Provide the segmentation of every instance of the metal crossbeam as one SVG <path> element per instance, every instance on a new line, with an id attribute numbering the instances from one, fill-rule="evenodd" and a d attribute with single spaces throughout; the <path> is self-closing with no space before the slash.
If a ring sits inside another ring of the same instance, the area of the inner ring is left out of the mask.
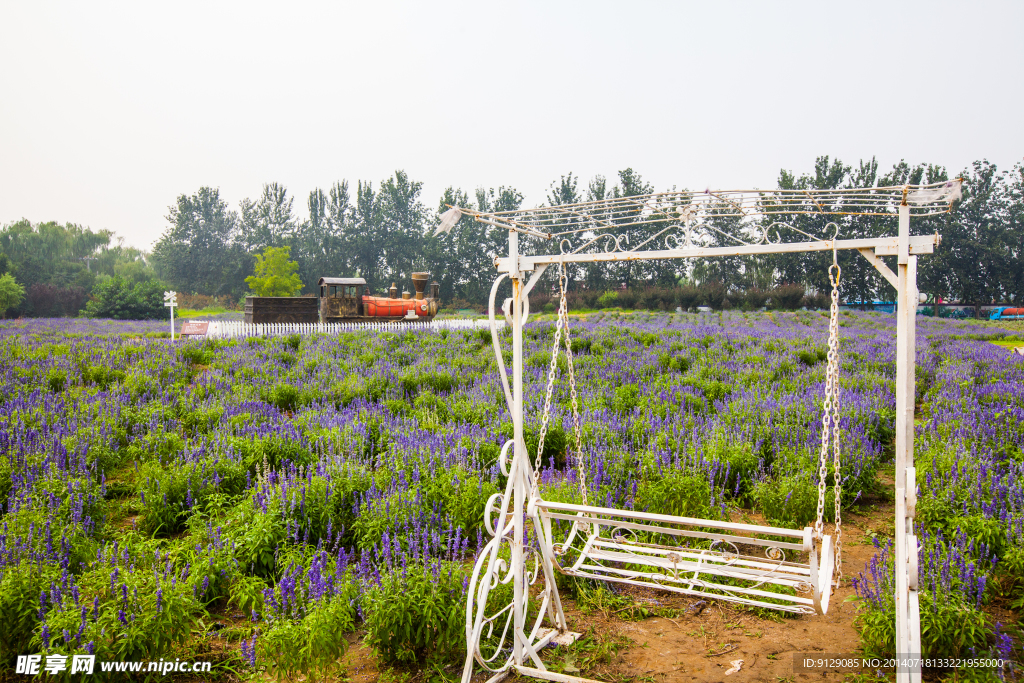
<path id="1" fill-rule="evenodd" d="M 642 260 L 657 260 L 691 258 L 708 258 L 765 254 L 822 252 L 854 250 L 862 252 L 869 251 L 876 255 L 898 255 L 899 238 L 870 238 L 868 239 L 824 240 L 807 242 L 758 244 L 721 247 L 696 247 L 650 251 L 626 251 L 533 255 L 523 255 L 518 257 L 519 271 L 531 271 L 540 266 L 562 263 L 612 262 Z M 935 247 L 942 241 L 939 235 L 910 236 L 908 242 L 909 253 L 915 255 L 933 253 Z M 495 258 L 495 266 L 498 272 L 510 272 L 510 261 L 508 257 Z"/>

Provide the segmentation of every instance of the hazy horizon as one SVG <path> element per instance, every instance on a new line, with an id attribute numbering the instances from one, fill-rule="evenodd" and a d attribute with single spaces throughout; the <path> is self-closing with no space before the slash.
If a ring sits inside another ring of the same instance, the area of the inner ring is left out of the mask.
<path id="1" fill-rule="evenodd" d="M 631 3 L 492 4 L 447 2 L 434 4 L 364 3 L 117 5 L 8 4 L 0 8 L 3 107 L 0 118 L 0 225 L 18 220 L 71 222 L 113 230 L 129 244 L 148 250 L 166 227 L 167 205 L 205 185 L 216 187 L 234 209 L 243 197 L 257 198 L 265 181 L 285 184 L 304 218 L 308 191 L 341 180 L 370 180 L 375 186 L 399 168 L 423 184 L 422 201 L 433 208 L 446 187 L 513 186 L 524 194 L 526 206 L 542 203 L 550 183 L 570 171 L 585 181 L 631 166 L 656 188 L 773 188 L 780 169 L 810 173 L 816 156 L 826 154 L 850 164 L 876 156 L 882 174 L 898 161 L 939 163 L 954 174 L 983 157 L 1007 170 L 1024 155 L 1024 133 L 1021 129 L 1024 5 L 1017 3 L 859 3 L 855 9 L 818 3 Z"/>

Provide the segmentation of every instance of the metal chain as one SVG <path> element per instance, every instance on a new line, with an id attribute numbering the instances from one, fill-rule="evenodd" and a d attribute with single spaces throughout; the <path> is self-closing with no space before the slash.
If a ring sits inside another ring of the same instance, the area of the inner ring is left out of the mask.
<path id="1" fill-rule="evenodd" d="M 842 545 L 841 512 L 842 479 L 840 463 L 839 398 L 840 390 L 839 377 L 838 308 L 838 285 L 841 272 L 839 265 L 835 264 L 836 271 L 834 279 L 830 268 L 830 279 L 832 284 L 831 303 L 829 353 L 832 357 L 828 370 L 832 375 L 832 443 L 833 449 L 835 518 L 834 533 L 836 585 L 840 585 L 842 580 L 842 564 L 841 549 Z"/>
<path id="2" fill-rule="evenodd" d="M 564 263 L 562 262 L 560 276 L 560 315 L 565 332 L 565 346 L 570 386 L 571 403 L 574 425 L 574 433 L 576 449 L 576 458 L 579 483 L 583 505 L 588 505 L 588 490 L 583 461 L 583 454 L 581 442 L 581 430 L 579 414 L 579 404 L 575 378 L 574 361 L 572 350 L 566 299 L 566 291 L 567 277 Z"/>
<path id="3" fill-rule="evenodd" d="M 553 391 L 562 327 L 562 319 L 560 315 L 556 323 L 553 348 L 551 356 L 544 406 L 542 416 L 541 430 L 539 436 L 533 475 L 534 487 L 539 487 L 540 477 L 540 470 L 542 466 L 542 461 L 541 457 L 543 450 L 551 414 L 551 402 Z"/>
<path id="4" fill-rule="evenodd" d="M 574 366 L 568 320 L 566 289 L 567 279 L 566 270 L 563 262 L 560 266 L 559 282 L 560 288 L 560 304 L 556 324 L 543 412 L 542 421 L 534 467 L 534 487 L 539 486 L 542 463 L 541 457 L 551 416 L 551 402 L 563 330 L 565 335 L 565 346 L 568 369 L 578 472 L 583 505 L 588 505 L 588 491 L 582 458 L 581 431 L 578 406 L 579 404 L 575 378 Z"/>
<path id="5" fill-rule="evenodd" d="M 836 250 L 833 250 L 833 263 L 829 270 L 829 279 L 832 286 L 825 391 L 822 422 L 822 439 L 819 460 L 819 473 L 817 515 L 815 530 L 817 538 L 821 538 L 824 531 L 824 509 L 828 460 L 831 450 L 834 472 L 835 534 L 835 545 L 837 581 L 841 581 L 841 486 L 839 430 L 839 414 L 838 397 L 839 393 L 838 332 L 838 287 L 842 269 L 838 266 Z"/>

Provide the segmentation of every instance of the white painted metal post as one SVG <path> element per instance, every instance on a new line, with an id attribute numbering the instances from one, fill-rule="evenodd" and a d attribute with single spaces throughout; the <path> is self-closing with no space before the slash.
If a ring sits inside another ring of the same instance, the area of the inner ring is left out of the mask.
<path id="1" fill-rule="evenodd" d="M 514 409 L 512 417 L 513 421 L 514 454 L 511 472 L 514 482 L 514 497 L 512 509 L 514 528 L 511 549 L 511 562 L 513 574 L 513 660 L 516 665 L 523 665 L 523 642 L 525 635 L 524 593 L 526 589 L 524 576 L 525 564 L 523 560 L 523 540 L 525 533 L 526 486 L 523 474 L 528 458 L 526 452 L 523 431 L 523 347 L 522 308 L 519 302 L 522 285 L 519 263 L 518 232 L 509 231 L 510 278 L 513 290 L 511 310 L 513 345 L 513 381 L 512 390 Z"/>
<path id="2" fill-rule="evenodd" d="M 920 657 L 920 646 L 914 651 L 913 646 L 920 643 L 918 614 L 911 615 L 911 610 L 917 611 L 916 591 L 911 605 L 910 584 L 910 552 L 916 553 L 916 545 L 908 547 L 912 542 L 913 522 L 907 510 L 908 488 L 915 484 L 907 479 L 907 468 L 913 466 L 913 443 L 915 388 L 915 361 L 914 316 L 916 312 L 916 258 L 909 255 L 909 205 L 899 207 L 899 232 L 897 306 L 895 479 L 895 562 L 896 654 L 898 658 Z M 920 680 L 920 666 L 898 667 L 897 676 L 899 683 L 915 683 Z"/>
<path id="3" fill-rule="evenodd" d="M 915 435 L 916 381 L 916 318 L 919 301 L 919 292 L 917 286 L 917 255 L 910 255 L 907 270 L 908 309 L 907 344 L 908 385 L 906 453 L 905 457 L 906 519 L 908 574 L 908 638 L 909 652 L 915 657 L 920 656 L 922 650 L 920 632 L 920 611 L 917 574 L 918 546 L 914 526 L 916 499 L 916 472 L 914 456 Z M 921 683 L 921 671 L 919 665 L 911 668 L 910 679 L 913 683 Z"/>

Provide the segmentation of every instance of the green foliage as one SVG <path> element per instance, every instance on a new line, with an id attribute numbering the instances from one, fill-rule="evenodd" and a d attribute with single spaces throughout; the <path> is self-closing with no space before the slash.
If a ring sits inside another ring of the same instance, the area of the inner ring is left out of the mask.
<path id="1" fill-rule="evenodd" d="M 0 276 L 0 315 L 5 315 L 7 311 L 19 305 L 24 299 L 25 290 L 15 279 L 9 272 Z"/>
<path id="2" fill-rule="evenodd" d="M 47 379 L 46 383 L 50 391 L 57 393 L 64 391 L 67 385 L 67 375 L 66 371 L 55 368 L 51 368 L 47 373 Z"/>
<path id="3" fill-rule="evenodd" d="M 167 218 L 170 225 L 154 247 L 153 258 L 160 275 L 180 291 L 211 293 L 229 291 L 237 297 L 243 287 L 238 275 L 249 269 L 244 266 L 247 254 L 231 243 L 238 228 L 238 217 L 236 212 L 230 210 L 216 188 L 202 187 L 192 195 L 181 194 L 170 208 Z"/>
<path id="4" fill-rule="evenodd" d="M 624 384 L 614 388 L 609 401 L 609 408 L 614 411 L 621 414 L 628 414 L 633 412 L 640 404 L 640 388 L 635 384 Z"/>
<path id="5" fill-rule="evenodd" d="M 63 225 L 51 222 L 33 224 L 26 219 L 0 228 L 0 275 L 10 273 L 24 289 L 23 302 L 7 310 L 9 315 L 13 309 L 19 315 L 46 317 L 76 316 L 82 308 L 98 277 L 119 275 L 133 283 L 153 277 L 153 272 L 139 250 L 112 243 L 113 233 L 107 230 L 94 231 L 71 223 Z"/>
<path id="6" fill-rule="evenodd" d="M 804 285 L 794 284 L 783 284 L 773 290 L 769 293 L 770 301 L 770 308 L 776 310 L 794 310 L 800 307 L 806 293 Z"/>
<path id="7" fill-rule="evenodd" d="M 406 570 L 394 570 L 382 576 L 380 584 L 369 588 L 364 597 L 364 613 L 367 632 L 366 641 L 385 663 L 411 665 L 430 668 L 444 666 L 461 661 L 465 653 L 465 596 L 463 567 L 458 563 L 434 561 L 427 565 L 412 562 Z"/>
<path id="8" fill-rule="evenodd" d="M 341 667 L 340 659 L 348 645 L 343 635 L 354 631 L 356 620 L 355 601 L 358 597 L 358 585 L 349 571 L 341 576 L 334 576 L 333 580 L 343 587 L 339 594 L 317 600 L 301 608 L 298 616 L 291 618 L 274 615 L 269 618 L 266 629 L 257 639 L 258 658 L 272 664 L 272 670 L 279 679 L 295 680 L 300 674 L 311 680 L 326 680 Z"/>
<path id="9" fill-rule="evenodd" d="M 183 360 L 193 365 L 209 365 L 214 357 L 214 352 L 213 348 L 205 344 L 191 344 L 185 345 L 179 348 L 178 352 Z"/>
<path id="10" fill-rule="evenodd" d="M 128 320 L 160 319 L 169 316 L 168 310 L 163 304 L 163 286 L 158 281 L 152 280 L 134 283 L 119 276 L 115 276 L 100 281 L 93 290 L 93 298 L 86 306 L 85 315 L 89 317 Z"/>
<path id="11" fill-rule="evenodd" d="M 663 353 L 659 355 L 659 365 L 664 369 L 682 373 L 686 373 L 691 368 L 691 361 L 688 356 L 680 354 L 673 355 L 669 353 Z"/>
<path id="12" fill-rule="evenodd" d="M 288 245 L 283 247 L 266 247 L 262 253 L 256 255 L 255 271 L 253 276 L 246 277 L 246 283 L 255 294 L 262 297 L 283 296 L 294 296 L 302 290 L 302 282 L 297 272 L 298 264 L 291 260 L 291 249 Z"/>
<path id="13" fill-rule="evenodd" d="M 767 518 L 774 523 L 793 528 L 805 527 L 815 521 L 817 517 L 818 486 L 804 475 L 791 475 L 772 481 L 759 482 L 754 487 L 752 494 L 757 506 Z M 824 519 L 834 521 L 834 491 L 830 486 L 826 491 L 824 510 Z"/>
<path id="14" fill-rule="evenodd" d="M 639 488 L 637 496 L 638 507 L 657 514 L 713 519 L 720 518 L 720 511 L 712 508 L 712 494 L 711 483 L 702 474 L 689 474 L 681 470 L 670 470 L 653 479 L 645 479 Z"/>
<path id="15" fill-rule="evenodd" d="M 277 569 L 277 550 L 284 543 L 287 533 L 284 519 L 278 510 L 274 509 L 267 513 L 253 511 L 250 500 L 237 508 L 231 535 L 236 547 L 236 557 L 244 570 L 256 576 L 267 578 L 273 577 Z"/>
<path id="16" fill-rule="evenodd" d="M 118 573 L 114 582 L 123 585 L 123 589 L 111 591 L 111 566 L 93 562 L 78 580 L 84 589 L 97 597 L 99 609 L 96 618 L 83 622 L 81 609 L 74 600 L 65 600 L 58 604 L 48 604 L 46 623 L 51 635 L 47 644 L 38 629 L 33 637 L 28 651 L 67 654 L 84 654 L 86 643 L 92 642 L 98 660 L 155 660 L 165 656 L 188 639 L 201 607 L 194 591 L 197 586 L 191 581 L 153 571 L 153 547 L 147 545 L 143 571 Z M 82 642 L 65 643 L 58 634 L 79 632 L 82 627 Z"/>
<path id="17" fill-rule="evenodd" d="M 805 365 L 811 367 L 827 359 L 827 350 L 822 348 L 812 350 L 810 349 L 803 349 L 797 352 L 798 359 Z"/>
<path id="18" fill-rule="evenodd" d="M 614 291 L 607 291 L 598 298 L 597 303 L 597 308 L 612 308 L 617 305 L 618 293 Z"/>
<path id="19" fill-rule="evenodd" d="M 295 410 L 299 403 L 299 389 L 293 385 L 284 383 L 279 383 L 272 387 L 268 395 L 266 400 L 283 412 Z"/>
<path id="20" fill-rule="evenodd" d="M 733 442 L 720 439 L 711 443 L 706 449 L 705 458 L 718 460 L 720 469 L 714 483 L 723 488 L 727 494 L 741 497 L 750 492 L 753 486 L 753 481 L 760 463 L 760 454 L 754 451 L 751 444 L 744 442 Z"/>
<path id="21" fill-rule="evenodd" d="M 6 567 L 0 580 L 0 623 L 4 624 L 0 631 L 0 663 L 12 666 L 16 655 L 25 654 L 28 650 L 34 631 L 39 623 L 39 597 L 59 575 L 53 567 L 42 570 L 27 561 L 13 566 Z"/>
<path id="22" fill-rule="evenodd" d="M 400 378 L 401 385 L 406 394 L 415 397 L 421 390 L 426 389 L 436 394 L 449 392 L 458 385 L 457 380 L 450 373 L 439 370 L 418 370 L 403 374 Z"/>
<path id="23" fill-rule="evenodd" d="M 189 463 L 174 461 L 164 467 L 152 462 L 147 463 L 140 468 L 140 504 L 142 515 L 139 526 L 147 533 L 155 535 L 170 535 L 183 528 L 190 515 L 211 495 L 218 492 L 233 495 L 240 493 L 245 488 L 246 480 L 244 465 L 236 460 L 217 459 L 199 463 Z"/>
<path id="24" fill-rule="evenodd" d="M 922 656 L 948 658 L 979 656 L 986 652 L 992 629 L 985 613 L 955 601 L 943 598 L 936 601 L 932 591 L 920 591 L 920 607 Z M 867 656 L 892 657 L 895 653 L 895 608 L 888 610 L 873 609 L 863 603 L 854 622 L 861 636 L 861 642 Z"/>

